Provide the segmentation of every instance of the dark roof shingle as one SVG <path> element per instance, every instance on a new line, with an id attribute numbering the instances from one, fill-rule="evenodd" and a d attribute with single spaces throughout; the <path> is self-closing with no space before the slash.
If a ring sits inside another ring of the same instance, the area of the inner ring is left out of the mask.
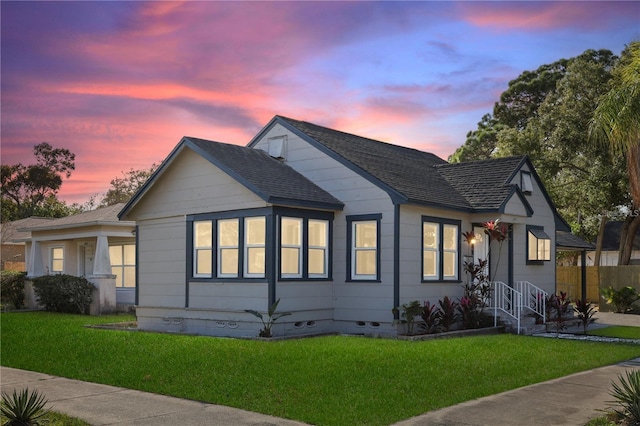
<path id="1" fill-rule="evenodd" d="M 296 171 L 282 162 L 270 156 L 264 151 L 241 146 L 215 142 L 186 136 L 183 140 L 200 150 L 200 154 L 248 187 L 266 201 L 274 204 L 299 205 L 306 205 L 313 207 L 332 209 L 342 209 L 343 203 Z"/>
<path id="2" fill-rule="evenodd" d="M 433 154 L 414 149 L 386 143 L 331 129 L 306 122 L 278 116 L 277 119 L 306 136 L 350 163 L 357 168 L 386 185 L 410 203 L 424 204 L 460 210 L 473 211 L 499 210 L 516 188 L 507 182 L 509 178 L 525 160 L 525 156 L 486 160 L 468 163 L 450 164 Z"/>

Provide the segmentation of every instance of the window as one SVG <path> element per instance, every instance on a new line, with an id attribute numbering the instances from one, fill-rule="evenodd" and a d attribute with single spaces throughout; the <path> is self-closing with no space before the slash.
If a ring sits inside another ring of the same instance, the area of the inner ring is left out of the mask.
<path id="1" fill-rule="evenodd" d="M 380 260 L 379 251 L 380 229 L 380 223 L 381 215 L 369 215 L 353 216 L 347 217 L 347 221 L 349 233 L 348 237 L 349 251 L 350 276 L 349 280 L 358 280 L 379 281 L 380 273 L 379 268 Z"/>
<path id="2" fill-rule="evenodd" d="M 51 263 L 50 267 L 51 273 L 60 274 L 64 272 L 64 247 L 51 247 Z"/>
<path id="3" fill-rule="evenodd" d="M 280 263 L 280 272 L 282 277 L 291 277 L 293 278 L 302 276 L 302 226 L 303 220 L 299 218 L 293 218 L 283 217 L 281 220 L 281 226 L 280 230 L 281 234 Z"/>
<path id="4" fill-rule="evenodd" d="M 422 234 L 422 278 L 424 281 L 435 280 L 443 281 L 452 280 L 458 280 L 459 272 L 459 234 L 460 222 L 458 221 L 428 217 L 423 217 Z"/>
<path id="5" fill-rule="evenodd" d="M 544 231 L 542 227 L 527 226 L 527 243 L 528 247 L 527 254 L 527 263 L 540 263 L 543 261 L 551 261 L 551 239 Z"/>
<path id="6" fill-rule="evenodd" d="M 193 251 L 189 256 L 191 267 L 189 273 L 193 278 L 212 279 L 245 278 L 265 278 L 266 222 L 265 216 L 231 217 L 226 214 L 208 214 L 190 217 L 186 220 L 192 223 L 191 230 L 187 237 Z M 208 220 L 194 220 L 197 218 L 205 218 Z"/>
<path id="7" fill-rule="evenodd" d="M 211 259 L 212 253 L 212 221 L 200 221 L 193 223 L 194 245 L 194 276 L 204 277 L 207 276 L 211 276 L 212 270 L 212 263 Z"/>
<path id="8" fill-rule="evenodd" d="M 239 219 L 226 219 L 218 221 L 217 242 L 217 277 L 238 277 L 239 246 Z"/>
<path id="9" fill-rule="evenodd" d="M 280 220 L 280 279 L 296 278 L 301 279 L 309 279 L 328 278 L 329 248 L 329 221 L 313 218 L 296 218 L 282 216 Z"/>
<path id="10" fill-rule="evenodd" d="M 325 220 L 317 220 L 313 219 L 308 221 L 308 276 L 311 278 L 328 278 L 328 255 L 329 251 L 328 240 L 329 221 Z"/>
<path id="11" fill-rule="evenodd" d="M 116 276 L 116 287 L 135 287 L 136 283 L 135 278 L 135 245 L 131 244 L 124 245 L 113 245 L 109 247 L 109 252 L 112 274 Z"/>
<path id="12" fill-rule="evenodd" d="M 244 268 L 244 277 L 265 277 L 265 266 L 266 224 L 265 217 L 248 217 L 244 219 L 245 241 L 245 250 L 244 257 L 245 261 Z"/>
<path id="13" fill-rule="evenodd" d="M 533 190 L 533 186 L 531 174 L 530 172 L 522 171 L 521 174 L 521 184 L 520 186 L 523 193 L 527 194 L 531 194 Z"/>

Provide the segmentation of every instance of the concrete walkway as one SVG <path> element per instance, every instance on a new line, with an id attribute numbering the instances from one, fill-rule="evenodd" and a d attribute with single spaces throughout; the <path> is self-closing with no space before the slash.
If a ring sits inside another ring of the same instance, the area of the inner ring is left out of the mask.
<path id="1" fill-rule="evenodd" d="M 50 408 L 84 420 L 93 425 L 197 425 L 228 426 L 261 425 L 304 425 L 302 423 L 232 408 L 99 384 L 84 382 L 33 372 L 4 367 L 0 367 L 1 391 L 11 393 L 14 389 L 21 390 L 27 387 L 41 391 L 48 399 Z M 521 425 L 532 426 L 571 425 L 582 426 L 592 418 L 600 416 L 610 400 L 611 383 L 627 370 L 640 368 L 640 358 L 633 360 L 592 370 L 486 397 L 431 412 L 397 423 L 396 426 L 482 426 Z M 640 326 L 640 316 L 598 313 L 596 324 L 627 325 Z"/>

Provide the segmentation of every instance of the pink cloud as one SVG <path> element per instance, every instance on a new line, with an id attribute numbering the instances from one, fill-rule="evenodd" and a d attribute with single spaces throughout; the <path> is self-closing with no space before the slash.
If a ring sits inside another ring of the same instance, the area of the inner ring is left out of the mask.
<path id="1" fill-rule="evenodd" d="M 638 19 L 639 8 L 637 2 L 623 2 L 615 1 L 605 2 L 587 1 L 579 2 L 565 1 L 553 2 L 511 1 L 509 2 L 465 2 L 456 4 L 459 12 L 463 19 L 477 26 L 498 30 L 526 29 L 531 30 L 543 30 L 577 28 L 590 29 L 607 27 L 616 24 L 616 20 Z"/>

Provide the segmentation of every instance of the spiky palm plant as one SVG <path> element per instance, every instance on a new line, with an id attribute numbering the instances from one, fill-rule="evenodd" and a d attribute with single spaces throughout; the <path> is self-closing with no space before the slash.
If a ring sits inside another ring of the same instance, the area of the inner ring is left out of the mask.
<path id="1" fill-rule="evenodd" d="M 620 406 L 623 408 L 613 409 L 617 416 L 624 420 L 627 425 L 640 425 L 640 370 L 634 370 L 632 371 L 626 371 L 626 375 L 618 374 L 619 383 L 612 383 L 613 390 L 610 394 L 616 399 L 610 403 Z"/>
<path id="2" fill-rule="evenodd" d="M 0 403 L 0 411 L 8 420 L 4 425 L 11 426 L 35 426 L 40 425 L 42 418 L 50 412 L 44 409 L 47 402 L 46 398 L 35 390 L 31 392 L 26 388 L 18 393 L 14 388 L 12 395 L 2 392 L 2 400 Z"/>

